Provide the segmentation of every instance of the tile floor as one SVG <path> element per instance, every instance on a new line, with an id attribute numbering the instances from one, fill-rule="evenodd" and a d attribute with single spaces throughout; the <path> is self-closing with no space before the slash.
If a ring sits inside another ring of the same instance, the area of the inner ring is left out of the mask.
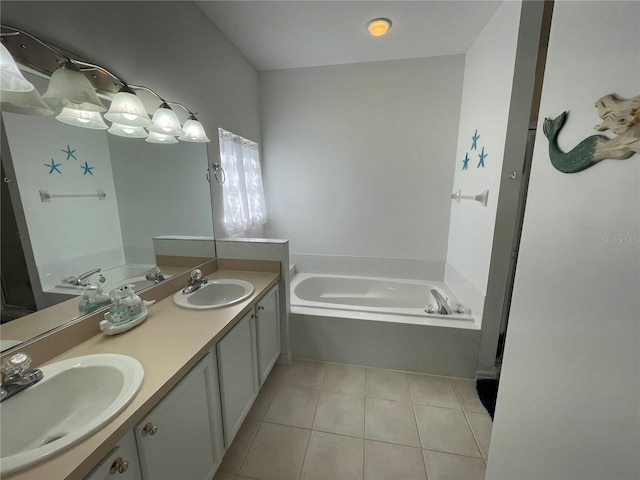
<path id="1" fill-rule="evenodd" d="M 467 480 L 484 479 L 492 425 L 490 417 L 478 398 L 473 381 L 343 365 L 300 361 L 296 361 L 290 366 L 276 365 L 261 390 L 252 408 L 223 460 L 214 480 L 274 479 L 279 480 L 415 479 L 442 480 L 446 479 Z"/>

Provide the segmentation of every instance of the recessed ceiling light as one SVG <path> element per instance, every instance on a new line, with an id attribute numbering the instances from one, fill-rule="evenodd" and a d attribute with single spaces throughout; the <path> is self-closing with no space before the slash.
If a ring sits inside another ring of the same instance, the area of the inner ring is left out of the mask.
<path id="1" fill-rule="evenodd" d="M 377 18 L 370 21 L 367 25 L 367 29 L 372 36 L 381 36 L 387 33 L 392 24 L 390 20 L 386 18 Z"/>

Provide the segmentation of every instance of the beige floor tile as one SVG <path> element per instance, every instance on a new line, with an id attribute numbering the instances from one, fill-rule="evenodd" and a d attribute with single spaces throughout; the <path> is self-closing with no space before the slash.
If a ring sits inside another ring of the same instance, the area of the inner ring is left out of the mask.
<path id="1" fill-rule="evenodd" d="M 326 432 L 360 437 L 364 437 L 364 397 L 327 392 L 321 392 L 313 425 L 313 429 Z"/>
<path id="2" fill-rule="evenodd" d="M 423 450 L 428 476 L 429 480 L 484 480 L 486 467 L 482 459 L 468 457 L 446 453 Z"/>
<path id="3" fill-rule="evenodd" d="M 466 415 L 472 431 L 482 455 L 486 460 L 488 457 L 492 427 L 492 422 L 491 417 L 487 414 L 468 412 Z"/>
<path id="4" fill-rule="evenodd" d="M 407 375 L 403 372 L 366 368 L 366 396 L 370 397 L 407 402 L 412 402 L 407 379 Z"/>
<path id="5" fill-rule="evenodd" d="M 454 390 L 448 378 L 427 375 L 411 374 L 407 374 L 407 376 L 413 403 L 457 409 L 462 409 L 459 403 Z"/>
<path id="6" fill-rule="evenodd" d="M 410 446 L 419 447 L 420 445 L 414 414 L 411 404 L 387 400 L 371 398 L 366 398 L 365 409 L 365 438 L 372 440 L 376 440 Z"/>
<path id="7" fill-rule="evenodd" d="M 260 422 L 252 420 L 245 419 L 231 445 L 225 454 L 219 469 L 222 472 L 233 474 L 237 474 L 246 455 L 260 425 Z"/>
<path id="8" fill-rule="evenodd" d="M 310 430 L 266 423 L 262 423 L 257 433 L 239 472 L 240 475 L 262 480 L 281 480 L 298 479 L 301 471 L 310 434 Z"/>
<path id="9" fill-rule="evenodd" d="M 476 457 L 481 456 L 463 412 L 458 410 L 414 404 L 416 419 L 422 448 Z"/>
<path id="10" fill-rule="evenodd" d="M 362 479 L 363 473 L 363 456 L 364 440 L 362 439 L 313 431 L 310 438 L 304 462 L 301 480 L 322 480 L 337 479 L 341 480 L 356 479 Z"/>
<path id="11" fill-rule="evenodd" d="M 345 365 L 327 364 L 323 387 L 321 388 L 325 391 L 355 395 L 365 395 L 365 369 L 361 367 L 357 367 Z"/>
<path id="12" fill-rule="evenodd" d="M 426 475 L 423 457 L 420 449 L 416 448 L 365 440 L 365 457 L 364 480 L 418 480 L 427 479 Z"/>
<path id="13" fill-rule="evenodd" d="M 488 413 L 486 409 L 479 398 L 476 387 L 476 382 L 473 380 L 450 378 L 450 382 L 456 393 L 459 401 L 463 409 L 468 412 Z"/>
<path id="14" fill-rule="evenodd" d="M 245 418 L 260 421 L 262 421 L 278 389 L 278 384 L 267 380 L 263 385 L 260 390 L 253 405 Z"/>
<path id="15" fill-rule="evenodd" d="M 281 364 L 275 364 L 272 369 L 264 383 L 273 383 L 278 384 L 283 383 L 284 378 L 288 370 L 289 366 Z"/>
<path id="16" fill-rule="evenodd" d="M 219 470 L 218 471 L 215 475 L 214 474 L 213 480 L 234 480 L 236 479 L 235 475 L 226 473 Z"/>
<path id="17" fill-rule="evenodd" d="M 308 428 L 312 426 L 320 392 L 312 389 L 280 385 L 277 390 L 265 415 L 264 421 L 286 425 Z"/>
<path id="18" fill-rule="evenodd" d="M 325 364 L 316 362 L 300 361 L 294 361 L 291 366 L 288 367 L 282 378 L 282 383 L 289 385 L 320 390 L 323 384 L 325 372 Z"/>

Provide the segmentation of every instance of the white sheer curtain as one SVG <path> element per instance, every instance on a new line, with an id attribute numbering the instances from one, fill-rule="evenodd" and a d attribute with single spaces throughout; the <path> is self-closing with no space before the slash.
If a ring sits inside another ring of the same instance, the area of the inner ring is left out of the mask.
<path id="1" fill-rule="evenodd" d="M 266 223 L 266 213 L 258 144 L 220 128 L 219 130 L 221 165 L 226 174 L 226 179 L 223 184 L 224 216 L 225 231 L 230 235 L 238 233 Z"/>

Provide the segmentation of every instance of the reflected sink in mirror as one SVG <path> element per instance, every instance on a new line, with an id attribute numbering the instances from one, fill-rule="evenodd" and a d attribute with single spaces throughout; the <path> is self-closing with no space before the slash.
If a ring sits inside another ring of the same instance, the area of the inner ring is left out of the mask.
<path id="1" fill-rule="evenodd" d="M 249 282 L 237 279 L 218 279 L 205 284 L 198 289 L 191 293 L 186 294 L 181 291 L 174 296 L 174 302 L 179 306 L 185 308 L 198 310 L 220 308 L 241 302 L 251 296 L 254 291 L 254 286 Z"/>
<path id="2" fill-rule="evenodd" d="M 133 399 L 141 386 L 143 378 L 143 367 L 137 360 L 129 356 L 114 354 L 98 354 L 71 358 L 41 367 L 44 377 L 40 382 L 25 389 L 0 404 L 1 435 L 0 452 L 0 473 L 4 474 L 20 470 L 42 461 L 78 443 L 102 427 L 124 409 Z"/>

